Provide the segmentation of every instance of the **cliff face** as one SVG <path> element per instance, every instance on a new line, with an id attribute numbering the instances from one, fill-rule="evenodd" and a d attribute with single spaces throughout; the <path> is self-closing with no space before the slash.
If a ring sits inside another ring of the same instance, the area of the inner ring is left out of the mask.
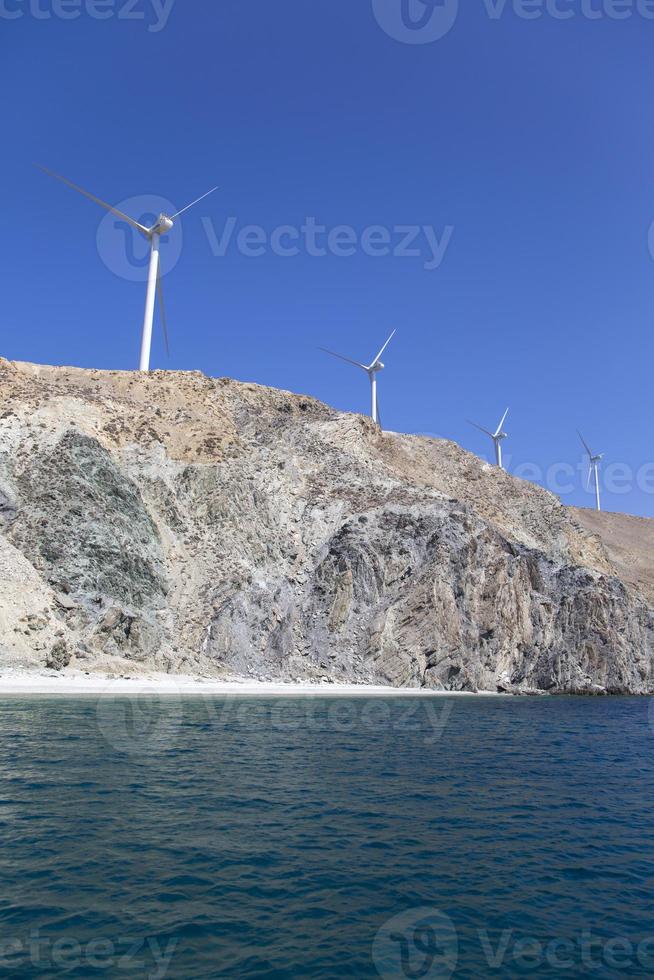
<path id="1" fill-rule="evenodd" d="M 601 518 L 592 523 L 538 488 L 499 472 L 450 442 L 381 433 L 367 419 L 337 412 L 308 397 L 191 373 L 140 374 L 43 367 L 0 361 L 0 665 L 133 674 L 153 669 L 207 676 L 368 682 L 462 690 L 534 690 L 587 692 L 654 691 L 654 631 L 647 568 L 638 580 L 626 575 Z"/>

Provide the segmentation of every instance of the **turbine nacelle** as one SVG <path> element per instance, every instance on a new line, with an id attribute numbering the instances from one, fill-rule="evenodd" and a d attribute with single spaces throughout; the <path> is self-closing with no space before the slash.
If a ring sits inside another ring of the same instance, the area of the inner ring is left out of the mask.
<path id="1" fill-rule="evenodd" d="M 496 461 L 499 468 L 503 470 L 502 453 L 502 441 L 508 438 L 508 434 L 503 428 L 505 422 L 509 413 L 509 409 L 507 408 L 498 425 L 496 430 L 492 431 L 481 426 L 474 422 L 470 422 L 473 426 L 481 431 L 491 438 L 494 446 L 496 457 Z"/>
<path id="2" fill-rule="evenodd" d="M 160 237 L 165 235 L 174 227 L 174 220 L 218 189 L 215 187 L 171 216 L 160 213 L 157 222 L 151 227 L 147 227 L 118 209 L 63 177 L 44 167 L 37 165 L 42 170 L 129 224 L 135 230 L 150 240 L 150 261 L 147 284 L 145 313 L 143 327 L 139 370 L 149 371 L 152 332 L 155 302 L 155 296 L 158 296 L 166 350 L 168 353 L 168 339 L 159 264 Z"/>
<path id="3" fill-rule="evenodd" d="M 150 235 L 156 234 L 163 235 L 172 230 L 174 224 L 173 220 L 164 214 L 160 214 L 157 222 L 149 231 Z"/>
<path id="4" fill-rule="evenodd" d="M 589 467 L 587 483 L 587 489 L 590 487 L 591 481 L 594 475 L 595 485 L 596 511 L 601 511 L 600 487 L 599 474 L 599 464 L 604 457 L 604 453 L 598 454 L 593 452 L 579 430 L 577 430 L 581 442 L 589 458 Z"/>
<path id="5" fill-rule="evenodd" d="M 369 379 L 371 387 L 371 397 L 372 401 L 371 414 L 373 421 L 381 427 L 377 391 L 377 375 L 385 366 L 381 358 L 396 332 L 394 329 L 393 331 L 377 354 L 373 361 L 367 364 L 354 360 L 348 357 L 326 348 L 320 348 L 321 350 L 362 370 L 366 373 Z"/>

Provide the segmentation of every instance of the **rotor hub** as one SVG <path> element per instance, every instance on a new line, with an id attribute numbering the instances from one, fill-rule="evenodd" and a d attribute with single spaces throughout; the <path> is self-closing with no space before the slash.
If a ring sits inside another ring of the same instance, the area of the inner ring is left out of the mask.
<path id="1" fill-rule="evenodd" d="M 153 230 L 153 232 L 160 234 L 165 234 L 172 229 L 174 224 L 171 218 L 163 214 L 160 214 L 157 224 Z"/>

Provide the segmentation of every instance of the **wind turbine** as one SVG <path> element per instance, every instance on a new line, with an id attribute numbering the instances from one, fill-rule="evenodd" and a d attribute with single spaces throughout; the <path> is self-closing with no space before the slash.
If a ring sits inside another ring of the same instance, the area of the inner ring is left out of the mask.
<path id="1" fill-rule="evenodd" d="M 509 436 L 503 429 L 504 424 L 509 412 L 509 408 L 507 408 L 496 430 L 493 432 L 484 428 L 476 423 L 468 420 L 470 424 L 486 434 L 492 439 L 494 445 L 497 465 L 499 468 L 503 469 L 502 454 L 502 441 Z"/>
<path id="2" fill-rule="evenodd" d="M 590 487 L 591 478 L 594 474 L 596 509 L 599 513 L 601 510 L 600 490 L 599 475 L 599 464 L 603 458 L 603 453 L 594 455 L 579 430 L 577 430 L 582 444 L 588 455 L 589 459 L 589 469 L 586 489 Z"/>
<path id="3" fill-rule="evenodd" d="M 150 241 L 150 257 L 141 345 L 139 371 L 149 372 L 155 300 L 155 295 L 158 295 L 165 345 L 168 353 L 168 338 L 159 264 L 159 254 L 160 236 L 166 234 L 173 228 L 175 219 L 219 188 L 215 187 L 170 217 L 162 213 L 152 227 L 146 227 L 134 219 L 63 177 L 43 166 L 37 165 L 44 172 L 62 182 L 107 210 L 121 218 Z"/>
<path id="4" fill-rule="evenodd" d="M 371 415 L 373 422 L 381 426 L 377 390 L 377 374 L 386 366 L 382 363 L 381 358 L 397 330 L 393 331 L 384 344 L 372 362 L 368 365 L 362 363 L 351 359 L 345 356 L 322 347 L 320 349 L 329 354 L 361 369 L 367 373 L 371 386 Z"/>

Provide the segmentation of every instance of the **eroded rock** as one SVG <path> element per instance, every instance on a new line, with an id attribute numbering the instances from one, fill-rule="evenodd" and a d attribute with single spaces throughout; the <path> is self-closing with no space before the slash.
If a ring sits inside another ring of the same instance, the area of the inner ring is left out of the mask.
<path id="1" fill-rule="evenodd" d="M 0 362 L 0 664 L 66 669 L 75 650 L 88 670 L 155 669 L 224 677 L 378 683 L 440 690 L 599 693 L 652 692 L 654 636 L 648 559 L 639 560 L 633 576 L 624 554 L 614 563 L 608 514 L 586 523 L 540 488 L 500 472 L 448 441 L 380 433 L 367 418 L 338 413 L 311 398 L 197 374 L 104 372 Z"/>

